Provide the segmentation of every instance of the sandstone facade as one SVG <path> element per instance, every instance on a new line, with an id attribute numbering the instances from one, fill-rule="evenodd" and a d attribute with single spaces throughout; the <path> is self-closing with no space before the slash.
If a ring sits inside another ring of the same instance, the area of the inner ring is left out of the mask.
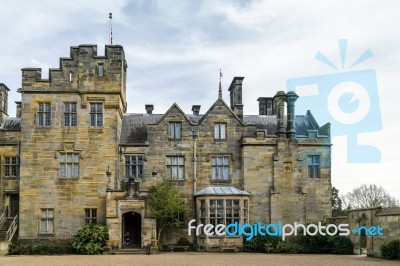
<path id="1" fill-rule="evenodd" d="M 165 178 L 173 178 L 190 211 L 182 218 L 185 226 L 165 232 L 162 242 L 173 243 L 181 236 L 188 237 L 187 222 L 194 218 L 199 223 L 275 223 L 279 221 L 285 223 L 318 221 L 330 216 L 331 166 L 331 149 L 329 123 L 320 127 L 310 112 L 304 115 L 295 115 L 295 102 L 298 96 L 293 92 L 279 92 L 273 97 L 259 98 L 260 115 L 245 115 L 242 101 L 243 77 L 234 77 L 230 87 L 230 105 L 223 101 L 221 83 L 218 96 L 212 106 L 201 115 L 199 105 L 193 105 L 192 114 L 185 113 L 177 104 L 173 104 L 165 114 L 153 114 L 154 105 L 146 105 L 146 114 L 126 114 L 126 63 L 123 48 L 118 45 L 106 46 L 105 56 L 97 56 L 97 47 L 91 44 L 71 48 L 70 58 L 60 58 L 60 68 L 50 70 L 49 79 L 42 79 L 40 69 L 26 68 L 22 70 L 22 78 L 20 118 L 13 118 L 20 127 L 15 132 L 5 125 L 10 118 L 5 118 L 0 134 L 0 139 L 4 144 L 0 149 L 1 158 L 10 154 L 20 157 L 19 178 L 2 183 L 2 191 L 14 189 L 19 198 L 19 239 L 48 241 L 70 239 L 87 221 L 94 221 L 107 224 L 113 245 L 120 248 L 133 246 L 141 248 L 149 244 L 155 236 L 155 221 L 147 212 L 146 197 L 149 187 Z M 188 238 L 200 248 L 210 249 L 219 245 L 222 238 L 201 236 Z M 241 237 L 229 237 L 227 245 L 241 246 Z M 2 193 L 2 207 L 9 209 L 10 204 Z"/>

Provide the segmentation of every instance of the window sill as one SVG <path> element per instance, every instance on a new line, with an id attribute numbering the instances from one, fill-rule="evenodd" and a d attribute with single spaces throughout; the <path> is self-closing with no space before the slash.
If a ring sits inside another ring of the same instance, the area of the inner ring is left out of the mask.
<path id="1" fill-rule="evenodd" d="M 183 139 L 181 138 L 170 138 L 167 140 L 172 141 L 180 141 Z"/>
<path id="2" fill-rule="evenodd" d="M 217 142 L 225 142 L 228 140 L 226 138 L 222 139 L 215 139 L 214 137 L 214 141 Z"/>
<path id="3" fill-rule="evenodd" d="M 231 183 L 232 181 L 232 179 L 228 178 L 230 179 L 216 179 L 210 178 L 210 183 L 215 184 L 224 184 Z"/>

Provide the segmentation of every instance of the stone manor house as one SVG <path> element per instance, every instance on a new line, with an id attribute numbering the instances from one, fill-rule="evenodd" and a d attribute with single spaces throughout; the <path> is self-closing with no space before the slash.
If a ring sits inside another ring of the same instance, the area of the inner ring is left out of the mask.
<path id="1" fill-rule="evenodd" d="M 130 247 L 143 248 L 155 237 L 156 223 L 146 208 L 146 196 L 149 188 L 164 178 L 173 179 L 190 211 L 179 219 L 184 220 L 184 226 L 166 231 L 162 243 L 172 243 L 183 236 L 199 246 L 211 249 L 224 240 L 228 245 L 241 246 L 242 237 L 208 237 L 204 235 L 188 237 L 187 222 L 195 218 L 197 223 L 226 224 L 237 221 L 241 223 L 276 223 L 280 220 L 284 223 L 320 221 L 331 216 L 331 154 L 330 123 L 320 126 L 309 111 L 305 114 L 295 115 L 295 103 L 298 96 L 293 92 L 278 91 L 273 97 L 258 97 L 259 115 L 245 115 L 242 100 L 244 77 L 234 77 L 229 88 L 229 104 L 222 99 L 221 83 L 213 105 L 201 113 L 200 105 L 193 105 L 191 114 L 184 111 L 175 103 L 164 114 L 155 114 L 153 104 L 143 104 L 144 113 L 127 114 L 126 79 L 127 67 L 123 47 L 119 45 L 106 45 L 104 56 L 97 56 L 97 45 L 82 45 L 70 48 L 70 56 L 61 58 L 59 68 L 50 69 L 48 79 L 43 79 L 39 68 L 22 68 L 21 102 L 16 102 L 16 117 L 8 117 L 8 86 L 0 83 L 0 161 L 1 165 L 0 196 L 0 228 L 3 241 L 17 238 L 23 241 L 69 241 L 86 223 L 95 222 L 106 224 L 114 247 L 121 248 Z"/>

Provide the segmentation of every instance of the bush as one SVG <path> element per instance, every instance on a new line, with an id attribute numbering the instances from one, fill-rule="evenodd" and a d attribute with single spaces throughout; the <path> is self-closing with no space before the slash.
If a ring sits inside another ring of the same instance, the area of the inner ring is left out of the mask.
<path id="1" fill-rule="evenodd" d="M 25 244 L 18 241 L 10 244 L 8 254 L 11 255 L 24 255 L 35 254 L 40 255 L 63 254 L 69 254 L 73 253 L 73 249 L 71 245 L 69 244 L 46 243 L 39 243 L 34 245 L 30 244 Z"/>
<path id="2" fill-rule="evenodd" d="M 72 246 L 78 253 L 83 254 L 92 255 L 97 254 L 101 254 L 105 245 L 105 241 L 109 239 L 108 229 L 105 225 L 90 223 L 79 230 L 72 243 Z"/>
<path id="3" fill-rule="evenodd" d="M 400 257 L 399 252 L 400 254 L 400 240 L 393 240 L 385 244 L 383 244 L 380 248 L 381 254 L 383 258 L 388 260 L 393 259 L 399 259 Z"/>
<path id="4" fill-rule="evenodd" d="M 354 247 L 352 242 L 348 237 L 342 236 L 333 236 L 335 237 L 331 237 L 333 244 L 332 251 L 331 253 L 335 254 L 348 255 L 352 255 L 353 253 L 353 247 Z"/>
<path id="5" fill-rule="evenodd" d="M 255 235 L 251 240 L 247 241 L 245 236 L 244 235 L 243 242 L 243 251 L 247 252 L 260 253 L 266 253 L 273 252 L 280 241 L 279 237 L 269 236 Z"/>

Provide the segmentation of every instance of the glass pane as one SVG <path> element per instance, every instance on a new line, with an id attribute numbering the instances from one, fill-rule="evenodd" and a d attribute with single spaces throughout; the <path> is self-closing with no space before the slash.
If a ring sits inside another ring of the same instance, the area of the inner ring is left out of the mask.
<path id="1" fill-rule="evenodd" d="M 217 206 L 218 208 L 222 208 L 223 206 L 223 200 L 217 200 Z"/>
<path id="2" fill-rule="evenodd" d="M 226 207 L 228 208 L 232 207 L 232 200 L 226 200 Z"/>
<path id="3" fill-rule="evenodd" d="M 103 119 L 102 114 L 98 114 L 97 120 L 98 118 L 97 122 L 97 126 L 102 126 L 103 122 L 102 121 Z"/>
<path id="4" fill-rule="evenodd" d="M 171 158 L 172 157 L 168 156 L 166 158 L 166 163 L 167 165 L 171 165 Z"/>
<path id="5" fill-rule="evenodd" d="M 217 158 L 216 157 L 212 157 L 212 165 L 216 165 L 217 163 Z"/>
<path id="6" fill-rule="evenodd" d="M 234 209 L 234 217 L 239 217 L 239 209 Z"/>
<path id="7" fill-rule="evenodd" d="M 219 131 L 220 132 L 219 128 L 219 124 L 215 124 L 214 129 L 214 137 L 215 139 L 219 139 L 220 137 Z"/>
<path id="8" fill-rule="evenodd" d="M 217 178 L 217 167 L 213 166 L 212 169 L 212 178 L 215 179 Z"/>
<path id="9" fill-rule="evenodd" d="M 43 103 L 40 103 L 39 106 L 39 112 L 43 112 L 44 111 L 44 107 Z"/>
<path id="10" fill-rule="evenodd" d="M 70 124 L 70 115 L 68 114 L 64 114 L 64 126 L 69 126 Z"/>
<path id="11" fill-rule="evenodd" d="M 91 104 L 90 107 L 90 112 L 93 113 L 94 113 L 96 109 L 95 104 Z"/>
<path id="12" fill-rule="evenodd" d="M 184 167 L 180 166 L 179 169 L 179 179 L 184 179 Z"/>
<path id="13" fill-rule="evenodd" d="M 226 209 L 226 217 L 232 217 L 232 213 L 231 209 Z"/>
<path id="14" fill-rule="evenodd" d="M 66 165 L 67 167 L 67 172 L 66 177 L 71 177 L 72 173 L 72 164 L 68 164 Z"/>
<path id="15" fill-rule="evenodd" d="M 39 125 L 42 126 L 44 125 L 43 117 L 43 113 L 39 113 L 39 118 L 38 116 L 39 120 Z"/>
<path id="16" fill-rule="evenodd" d="M 41 216 L 42 218 L 46 218 L 47 216 L 47 211 L 48 210 L 45 209 L 41 210 Z"/>
<path id="17" fill-rule="evenodd" d="M 85 209 L 85 217 L 90 217 L 90 209 Z"/>
<path id="18" fill-rule="evenodd" d="M 53 223 L 55 222 L 52 220 L 48 220 L 48 231 L 46 232 L 51 233 L 53 233 L 54 229 Z"/>
<path id="19" fill-rule="evenodd" d="M 173 178 L 172 177 L 172 168 L 173 167 L 169 166 L 167 168 L 167 174 L 166 172 L 167 177 Z"/>
<path id="20" fill-rule="evenodd" d="M 95 122 L 95 115 L 93 114 L 90 115 L 91 119 L 91 126 L 95 126 L 96 125 Z"/>
<path id="21" fill-rule="evenodd" d="M 174 124 L 173 123 L 169 123 L 169 136 L 170 138 L 174 138 Z"/>
<path id="22" fill-rule="evenodd" d="M 224 179 L 229 179 L 229 168 L 228 167 L 224 167 L 223 171 L 223 175 Z"/>
<path id="23" fill-rule="evenodd" d="M 79 165 L 78 164 L 74 164 L 74 173 L 73 177 L 79 177 Z"/>
<path id="24" fill-rule="evenodd" d="M 102 113 L 102 105 L 103 104 L 99 103 L 97 105 L 97 111 L 98 113 Z"/>
<path id="25" fill-rule="evenodd" d="M 178 163 L 178 159 L 175 155 L 173 158 L 172 156 L 172 165 L 177 165 Z"/>
<path id="26" fill-rule="evenodd" d="M 60 177 L 66 177 L 65 169 L 66 171 L 65 166 L 65 165 L 66 164 L 62 163 L 60 165 Z"/>
<path id="27" fill-rule="evenodd" d="M 71 117 L 71 126 L 76 126 L 77 124 L 77 118 L 76 114 L 72 114 Z"/>
<path id="28" fill-rule="evenodd" d="M 47 233 L 47 221 L 45 220 L 41 220 L 40 227 L 40 231 L 45 233 L 46 231 Z"/>
<path id="29" fill-rule="evenodd" d="M 173 168 L 172 166 L 172 177 L 173 179 L 177 179 L 178 177 L 178 169 L 175 165 Z"/>
<path id="30" fill-rule="evenodd" d="M 234 200 L 233 202 L 233 206 L 234 208 L 238 208 L 239 206 L 239 200 Z"/>
<path id="31" fill-rule="evenodd" d="M 48 217 L 51 218 L 55 217 L 54 216 L 54 210 L 52 209 L 48 209 L 48 213 L 47 211 L 48 215 Z"/>
<path id="32" fill-rule="evenodd" d="M 65 112 L 70 112 L 70 104 L 69 103 L 65 103 Z"/>
<path id="33" fill-rule="evenodd" d="M 184 157 L 180 156 L 179 158 L 178 156 L 178 161 L 179 165 L 184 165 Z"/>
<path id="34" fill-rule="evenodd" d="M 72 155 L 73 154 L 69 153 L 67 155 L 67 162 L 72 162 Z"/>
<path id="35" fill-rule="evenodd" d="M 76 113 L 76 103 L 72 103 L 74 104 L 71 104 L 71 111 L 72 113 Z"/>
<path id="36" fill-rule="evenodd" d="M 205 208 L 205 200 L 201 200 L 201 208 Z"/>
<path id="37" fill-rule="evenodd" d="M 143 165 L 143 157 L 139 156 L 137 157 L 138 161 L 138 165 Z"/>
<path id="38" fill-rule="evenodd" d="M 226 136 L 225 131 L 226 133 L 225 124 L 220 124 L 221 128 L 220 131 L 221 139 L 225 139 Z"/>
<path id="39" fill-rule="evenodd" d="M 74 162 L 79 162 L 79 154 L 74 154 Z"/>
<path id="40" fill-rule="evenodd" d="M 48 103 L 46 103 L 45 109 L 46 107 L 46 112 L 50 112 L 51 108 L 51 105 Z"/>
<path id="41" fill-rule="evenodd" d="M 229 157 L 223 157 L 224 161 L 224 165 L 229 165 Z"/>
<path id="42" fill-rule="evenodd" d="M 214 201 L 216 200 L 210 200 L 210 208 L 213 207 L 215 207 L 216 202 Z"/>
<path id="43" fill-rule="evenodd" d="M 181 123 L 175 123 L 175 138 L 181 138 Z"/>
<path id="44" fill-rule="evenodd" d="M 222 218 L 223 216 L 223 209 L 218 209 L 217 213 L 217 217 L 219 218 Z"/>

